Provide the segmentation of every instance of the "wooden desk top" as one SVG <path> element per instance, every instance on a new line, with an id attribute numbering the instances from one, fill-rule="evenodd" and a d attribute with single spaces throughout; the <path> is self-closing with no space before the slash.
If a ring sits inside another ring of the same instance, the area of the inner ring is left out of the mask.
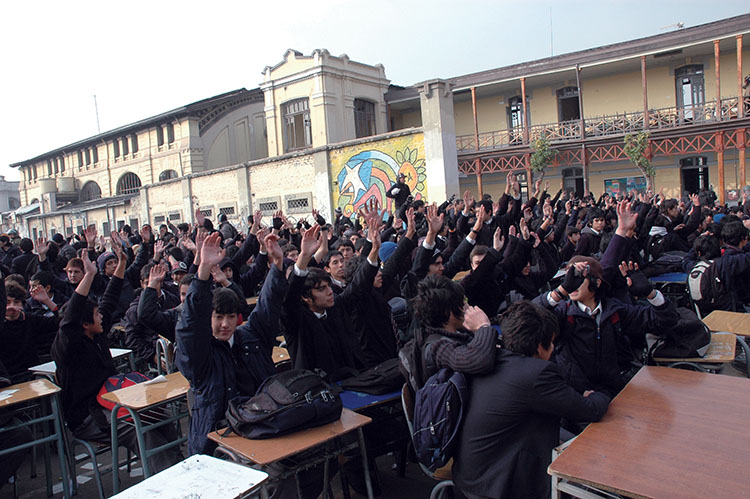
<path id="1" fill-rule="evenodd" d="M 750 314 L 724 311 L 714 311 L 702 320 L 708 326 L 711 331 L 724 331 L 747 337 L 750 336 Z"/>
<path id="2" fill-rule="evenodd" d="M 28 371 L 41 374 L 47 374 L 56 375 L 56 363 L 53 361 L 51 361 L 46 363 L 30 367 Z M 110 348 L 110 353 L 113 359 L 116 359 L 130 354 L 133 350 L 128 349 Z"/>
<path id="3" fill-rule="evenodd" d="M 704 363 L 726 363 L 734 360 L 736 353 L 736 335 L 730 333 L 722 332 L 720 333 L 711 333 L 711 342 L 707 351 L 704 357 L 688 358 L 653 358 L 657 362 L 681 362 Z"/>
<path id="4" fill-rule="evenodd" d="M 268 479 L 268 474 L 236 463 L 204 455 L 193 455 L 185 460 L 142 481 L 113 497 L 113 499 L 140 499 L 150 497 L 158 497 L 162 499 L 182 499 L 192 497 L 208 497 L 216 499 L 235 499 L 256 488 Z"/>
<path id="5" fill-rule="evenodd" d="M 166 375 L 167 382 L 149 384 L 143 383 L 130 386 L 104 394 L 102 398 L 112 402 L 121 404 L 123 406 L 138 410 L 148 407 L 152 405 L 174 399 L 186 394 L 189 388 L 189 383 L 180 372 L 170 374 Z"/>
<path id="6" fill-rule="evenodd" d="M 286 348 L 274 346 L 273 348 L 272 357 L 274 363 L 276 364 L 286 360 L 290 360 L 290 356 Z"/>
<path id="7" fill-rule="evenodd" d="M 548 471 L 563 478 L 632 497 L 664 498 L 669 497 L 694 498 L 717 497 L 735 497 L 747 491 L 747 464 L 750 460 L 750 447 L 745 426 L 750 409 L 750 379 L 660 367 L 647 366 L 642 368 L 626 387 L 613 401 L 601 422 L 590 424 L 550 466 Z"/>
<path id="8" fill-rule="evenodd" d="M 0 389 L 0 408 L 7 407 L 19 403 L 50 395 L 59 392 L 60 388 L 48 380 L 43 378 L 10 386 Z"/>
<path id="9" fill-rule="evenodd" d="M 460 281 L 464 278 L 470 274 L 470 271 L 466 270 L 468 271 L 462 271 L 455 274 L 453 278 L 454 281 Z"/>
<path id="10" fill-rule="evenodd" d="M 371 418 L 358 414 L 347 409 L 343 409 L 341 418 L 336 422 L 271 439 L 257 440 L 250 440 L 234 434 L 224 437 L 220 436 L 225 430 L 209 433 L 207 438 L 257 464 L 270 464 L 321 444 L 355 430 L 371 422 Z"/>

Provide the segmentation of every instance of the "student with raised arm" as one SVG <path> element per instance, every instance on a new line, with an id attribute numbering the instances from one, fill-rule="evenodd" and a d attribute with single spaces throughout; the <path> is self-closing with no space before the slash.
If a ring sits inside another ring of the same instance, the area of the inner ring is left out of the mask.
<path id="1" fill-rule="evenodd" d="M 107 344 L 107 334 L 112 324 L 112 317 L 122 287 L 126 263 L 126 257 L 121 245 L 119 235 L 112 231 L 112 246 L 118 260 L 116 268 L 98 305 L 88 295 L 97 272 L 96 264 L 89 260 L 88 255 L 85 251 L 82 258 L 85 274 L 65 308 L 58 332 L 52 347 L 52 355 L 57 367 L 56 377 L 62 388 L 62 404 L 64 417 L 73 434 L 79 439 L 109 442 L 111 437 L 110 422 L 111 412 L 99 406 L 96 397 L 107 378 L 117 373 Z M 149 458 L 149 464 L 155 473 L 183 460 L 178 449 L 171 449 Z M 170 424 L 146 433 L 146 444 L 149 449 L 159 446 L 177 438 Z M 119 442 L 134 452 L 138 451 L 137 439 L 133 431 L 127 431 L 119 437 Z"/>
<path id="2" fill-rule="evenodd" d="M 227 288 L 218 288 L 212 292 L 211 269 L 222 261 L 226 253 L 221 247 L 221 235 L 216 232 L 206 237 L 202 245 L 197 273 L 191 283 L 183 304 L 183 310 L 176 329 L 176 364 L 189 381 L 194 399 L 189 434 L 189 454 L 211 453 L 215 446 L 207 439 L 207 435 L 224 416 L 229 400 L 239 395 L 253 396 L 260 384 L 269 376 L 275 373 L 272 355 L 275 337 L 279 335 L 279 321 L 282 302 L 288 286 L 282 269 L 283 259 L 277 236 L 272 234 L 265 237 L 265 243 L 272 265 L 262 289 L 256 306 L 246 323 L 240 326 L 240 300 L 235 292 Z"/>
<path id="3" fill-rule="evenodd" d="M 286 327 L 286 338 L 289 351 L 295 368 L 313 370 L 317 368 L 324 370 L 329 381 L 337 381 L 352 375 L 352 369 L 366 368 L 350 316 L 350 311 L 356 302 L 364 300 L 367 294 L 372 292 L 373 283 L 378 271 L 378 253 L 380 246 L 379 222 L 373 218 L 368 221 L 372 243 L 372 247 L 366 259 L 362 261 L 351 283 L 339 294 L 335 296 L 331 287 L 331 277 L 321 269 L 307 267 L 311 258 L 321 243 L 319 239 L 320 226 L 313 227 L 304 232 L 301 243 L 301 250 L 291 275 L 289 291 L 285 300 L 283 320 Z"/>

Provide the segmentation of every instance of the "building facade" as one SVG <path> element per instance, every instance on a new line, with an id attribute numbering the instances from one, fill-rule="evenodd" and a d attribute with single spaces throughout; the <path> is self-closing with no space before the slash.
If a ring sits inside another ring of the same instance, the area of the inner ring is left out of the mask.
<path id="1" fill-rule="evenodd" d="M 626 134 L 649 133 L 647 154 L 656 169 L 655 183 L 673 197 L 713 186 L 722 201 L 734 202 L 747 184 L 745 151 L 750 135 L 750 99 L 745 81 L 750 62 L 742 42 L 750 30 L 750 14 L 654 36 L 442 80 L 431 80 L 404 87 L 389 84 L 383 65 L 366 65 L 319 49 L 307 56 L 289 49 L 278 64 L 264 68 L 259 89 L 240 89 L 188 105 L 46 153 L 13 165 L 21 172 L 19 207 L 13 220 L 28 235 L 77 231 L 92 222 L 105 233 L 125 224 L 193 221 L 196 208 L 215 220 L 222 213 L 240 226 L 255 208 L 269 214 L 280 208 L 297 217 L 307 216 L 313 207 L 329 214 L 337 207 L 351 213 L 373 196 L 387 204 L 384 193 L 399 172 L 404 172 L 417 196 L 436 202 L 465 190 L 496 196 L 503 191 L 506 171 L 519 173 L 526 187 L 532 179 L 530 160 L 536 139 L 545 138 L 556 154 L 544 177 L 578 193 L 642 189 L 645 182 L 624 153 L 623 142 Z"/>

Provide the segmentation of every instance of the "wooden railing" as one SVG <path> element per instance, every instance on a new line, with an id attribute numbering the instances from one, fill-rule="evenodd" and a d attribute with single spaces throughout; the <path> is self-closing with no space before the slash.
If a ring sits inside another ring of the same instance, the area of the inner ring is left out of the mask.
<path id="1" fill-rule="evenodd" d="M 716 101 L 712 101 L 688 106 L 651 109 L 648 113 L 648 130 L 660 130 L 698 124 L 721 122 L 738 118 L 740 98 L 736 97 L 721 98 L 718 107 Z M 643 111 L 584 118 L 583 122 L 586 137 L 598 137 L 633 133 L 646 129 Z M 522 127 L 479 133 L 479 148 L 473 135 L 461 135 L 456 137 L 458 153 L 472 151 L 497 149 L 524 144 Z M 578 140 L 582 138 L 581 128 L 582 120 L 533 125 L 529 127 L 529 142 L 532 143 L 540 137 L 545 137 L 551 142 Z M 750 116 L 750 97 L 744 97 L 745 117 Z"/>

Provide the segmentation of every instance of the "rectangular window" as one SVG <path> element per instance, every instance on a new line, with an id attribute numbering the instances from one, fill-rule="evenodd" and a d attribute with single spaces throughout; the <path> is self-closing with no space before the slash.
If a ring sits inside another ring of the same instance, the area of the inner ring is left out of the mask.
<path id="1" fill-rule="evenodd" d="M 233 206 L 229 207 L 223 207 L 219 208 L 219 214 L 223 214 L 229 216 L 234 216 L 235 214 L 235 208 L 236 207 Z"/>
<path id="2" fill-rule="evenodd" d="M 55 158 L 53 161 L 54 165 L 54 173 L 57 175 L 60 171 L 60 160 L 59 158 Z"/>
<path id="3" fill-rule="evenodd" d="M 156 225 L 161 224 L 165 222 L 165 216 L 163 215 L 158 215 L 154 216 L 154 225 Z"/>
<path id="4" fill-rule="evenodd" d="M 158 126 L 156 129 L 157 135 L 157 145 L 159 146 L 163 146 L 164 144 L 164 132 L 162 126 Z"/>
<path id="5" fill-rule="evenodd" d="M 65 158 L 66 157 L 62 156 L 60 158 L 60 172 L 63 173 L 65 172 Z"/>
<path id="6" fill-rule="evenodd" d="M 203 216 L 207 218 L 211 218 L 213 213 L 213 209 L 211 208 L 201 208 L 200 211 Z"/>
<path id="7" fill-rule="evenodd" d="M 98 146 L 94 146 L 92 149 L 93 162 L 96 163 L 100 162 L 99 161 L 98 152 Z"/>
<path id="8" fill-rule="evenodd" d="M 129 154 L 129 148 L 128 141 L 126 137 L 123 137 L 121 140 L 122 144 L 121 146 L 122 152 L 124 156 Z"/>
<path id="9" fill-rule="evenodd" d="M 102 224 L 102 228 L 103 234 L 110 234 L 110 226 L 109 222 L 103 222 Z"/>
<path id="10" fill-rule="evenodd" d="M 90 149 L 87 149 L 84 151 L 85 155 L 85 164 L 87 165 L 91 164 L 91 158 Z"/>
<path id="11" fill-rule="evenodd" d="M 179 222 L 181 220 L 181 216 L 180 212 L 173 212 L 169 213 L 169 218 L 170 222 L 175 222 L 175 221 Z"/>
<path id="12" fill-rule="evenodd" d="M 37 165 L 34 165 L 33 168 L 33 178 L 36 182 L 37 179 L 37 175 L 38 173 L 37 169 Z"/>
<path id="13" fill-rule="evenodd" d="M 372 102 L 360 99 L 354 99 L 354 106 L 355 128 L 356 137 L 358 138 L 370 136 L 376 134 L 375 119 L 375 104 Z"/>
<path id="14" fill-rule="evenodd" d="M 47 161 L 47 166 L 48 176 L 52 176 L 53 172 L 53 170 L 52 161 L 50 160 Z"/>
<path id="15" fill-rule="evenodd" d="M 136 218 L 130 218 L 129 220 L 129 224 L 131 228 L 132 228 L 134 232 L 138 230 L 139 228 L 139 220 Z"/>
<path id="16" fill-rule="evenodd" d="M 298 99 L 282 105 L 285 127 L 285 151 L 291 151 L 312 146 L 311 131 L 311 126 L 308 99 Z"/>
<path id="17" fill-rule="evenodd" d="M 132 134 L 130 138 L 131 142 L 131 149 L 133 153 L 139 152 L 138 151 L 138 138 L 137 134 Z"/>
<path id="18" fill-rule="evenodd" d="M 113 142 L 114 156 L 116 158 L 118 158 L 120 155 L 120 150 L 119 139 L 115 139 Z"/>
<path id="19" fill-rule="evenodd" d="M 267 202 L 263 202 L 259 203 L 259 210 L 265 212 L 273 211 L 277 211 L 278 209 L 278 202 L 276 201 L 271 201 Z"/>
<path id="20" fill-rule="evenodd" d="M 167 136 L 167 141 L 170 145 L 171 144 L 173 143 L 175 139 L 174 132 L 174 127 L 172 123 L 168 123 L 166 126 Z"/>
<path id="21" fill-rule="evenodd" d="M 83 154 L 81 150 L 80 149 L 77 153 L 77 155 L 79 170 L 83 165 Z"/>
<path id="22" fill-rule="evenodd" d="M 123 220 L 118 220 L 117 223 L 117 230 L 120 231 L 125 224 L 125 221 Z"/>

